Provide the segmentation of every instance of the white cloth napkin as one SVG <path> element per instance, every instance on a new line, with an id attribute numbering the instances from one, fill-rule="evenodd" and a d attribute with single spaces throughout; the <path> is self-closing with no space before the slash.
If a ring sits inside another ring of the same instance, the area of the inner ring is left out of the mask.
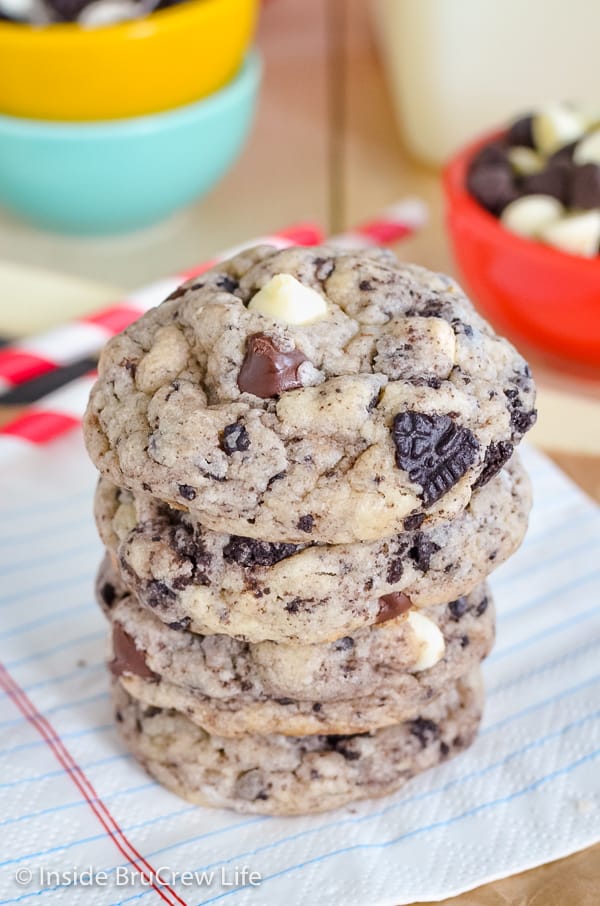
<path id="1" fill-rule="evenodd" d="M 488 693 L 485 717 L 479 740 L 467 753 L 415 780 L 396 796 L 360 804 L 318 817 L 269 819 L 193 807 L 155 785 L 127 753 L 114 729 L 103 659 L 106 625 L 92 597 L 93 575 L 101 553 L 90 511 L 95 477 L 77 432 L 47 448 L 26 453 L 0 476 L 0 656 L 7 671 L 0 674 L 5 693 L 0 695 L 0 902 L 41 904 L 186 903 L 230 902 L 236 906 L 315 906 L 384 906 L 439 899 L 578 850 L 600 840 L 600 513 L 550 462 L 530 448 L 523 451 L 534 482 L 535 504 L 528 539 L 519 553 L 495 574 L 492 581 L 499 612 L 498 641 L 485 669 Z M 143 872 L 159 871 L 154 888 L 133 878 L 130 861 L 140 855 Z M 251 870 L 261 877 L 260 885 L 239 886 Z M 93 891 L 87 884 L 86 870 L 95 873 Z"/>

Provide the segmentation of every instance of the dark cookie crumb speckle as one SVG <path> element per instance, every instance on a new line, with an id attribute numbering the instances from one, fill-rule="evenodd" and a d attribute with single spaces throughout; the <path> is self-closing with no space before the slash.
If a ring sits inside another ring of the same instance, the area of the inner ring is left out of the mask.
<path id="1" fill-rule="evenodd" d="M 250 446 L 250 438 L 244 425 L 238 422 L 226 426 L 223 430 L 220 442 L 221 449 L 228 455 L 232 455 L 235 452 L 242 452 L 248 450 Z"/>
<path id="2" fill-rule="evenodd" d="M 460 641 L 461 647 L 463 649 L 469 646 L 470 642 L 469 636 L 467 635 L 463 635 L 465 636 L 462 636 Z"/>
<path id="3" fill-rule="evenodd" d="M 337 752 L 343 756 L 345 760 L 352 761 L 360 759 L 360 753 L 351 748 L 351 744 L 357 736 L 370 734 L 339 735 L 331 734 L 325 737 L 327 746 L 332 750 Z"/>
<path id="4" fill-rule="evenodd" d="M 297 523 L 298 530 L 308 533 L 312 533 L 314 522 L 314 518 L 311 514 L 307 514 L 300 517 Z"/>
<path id="5" fill-rule="evenodd" d="M 438 739 L 440 731 L 438 725 L 433 721 L 419 717 L 414 720 L 408 722 L 410 733 L 418 739 L 423 749 L 432 742 Z"/>
<path id="6" fill-rule="evenodd" d="M 180 496 L 189 501 L 196 499 L 196 493 L 195 489 L 188 485 L 184 484 L 179 485 L 179 492 Z"/>
<path id="7" fill-rule="evenodd" d="M 442 741 L 440 744 L 440 753 L 443 758 L 447 757 L 449 753 L 450 749 L 448 745 L 444 742 Z"/>
<path id="8" fill-rule="evenodd" d="M 396 450 L 396 465 L 408 473 L 410 480 L 420 485 L 425 506 L 430 506 L 447 493 L 466 472 L 476 459 L 479 444 L 470 430 L 456 423 L 450 415 L 428 415 L 414 411 L 406 411 L 394 416 L 392 435 Z"/>
<path id="9" fill-rule="evenodd" d="M 316 713 L 320 712 L 322 708 L 322 707 L 321 703 L 317 702 L 315 702 L 312 707 L 312 710 Z"/>

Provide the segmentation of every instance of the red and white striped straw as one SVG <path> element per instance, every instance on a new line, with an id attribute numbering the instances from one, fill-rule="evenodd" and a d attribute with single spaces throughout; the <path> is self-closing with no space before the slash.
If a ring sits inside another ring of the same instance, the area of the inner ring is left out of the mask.
<path id="1" fill-rule="evenodd" d="M 130 294 L 121 301 L 92 314 L 84 316 L 43 333 L 29 337 L 15 344 L 0 349 L 0 394 L 43 375 L 63 367 L 97 352 L 109 338 L 123 330 L 150 308 L 158 304 L 185 280 L 198 275 L 220 261 L 231 256 L 242 249 L 262 242 L 280 247 L 298 244 L 315 245 L 322 241 L 323 235 L 319 227 L 312 224 L 300 224 L 282 231 L 257 238 L 229 249 L 212 259 L 184 272 L 158 281 Z"/>
<path id="2" fill-rule="evenodd" d="M 29 407 L 24 414 L 0 428 L 0 461 L 4 460 L 22 447 L 44 445 L 63 435 L 80 423 L 96 373 L 90 372 L 48 395 Z M 100 313 L 82 320 L 88 324 L 92 318 L 104 328 L 104 334 L 99 345 L 111 336 L 122 330 L 149 308 L 159 303 L 185 279 L 200 274 L 218 261 L 229 257 L 237 251 L 261 242 L 268 242 L 282 248 L 296 244 L 310 245 L 320 243 L 322 236 L 316 227 L 303 227 L 301 242 L 297 228 L 247 242 L 184 274 L 155 283 L 127 297 L 124 303 L 104 310 Z M 350 231 L 327 239 L 327 244 L 342 247 L 354 248 L 394 242 L 409 235 L 425 222 L 426 210 L 423 203 L 411 201 L 413 216 L 408 226 L 408 202 L 404 202 L 387 209 L 377 220 L 370 221 Z M 67 325 L 51 333 L 72 329 L 73 325 Z M 85 352 L 80 348 L 75 358 L 79 358 Z"/>
<path id="3" fill-rule="evenodd" d="M 383 245 L 389 245 L 413 235 L 425 225 L 428 217 L 428 210 L 425 202 L 418 198 L 407 197 L 382 210 L 376 217 L 338 235 L 333 236 L 327 239 L 327 244 L 341 249 L 348 248 Z"/>

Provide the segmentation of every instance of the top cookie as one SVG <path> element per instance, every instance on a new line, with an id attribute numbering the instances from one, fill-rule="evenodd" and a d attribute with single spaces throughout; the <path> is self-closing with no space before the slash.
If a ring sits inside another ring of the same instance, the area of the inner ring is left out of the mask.
<path id="1" fill-rule="evenodd" d="M 236 256 L 178 289 L 163 303 L 106 344 L 83 426 L 90 455 L 100 471 L 121 487 L 148 491 L 171 505 L 188 510 L 208 528 L 271 541 L 341 543 L 376 539 L 416 525 L 422 518 L 447 518 L 466 506 L 473 488 L 481 486 L 508 460 L 514 446 L 535 421 L 534 384 L 527 363 L 506 340 L 495 335 L 452 279 L 401 263 L 388 251 L 344 252 L 323 248 L 294 248 L 281 251 L 262 245 Z"/>

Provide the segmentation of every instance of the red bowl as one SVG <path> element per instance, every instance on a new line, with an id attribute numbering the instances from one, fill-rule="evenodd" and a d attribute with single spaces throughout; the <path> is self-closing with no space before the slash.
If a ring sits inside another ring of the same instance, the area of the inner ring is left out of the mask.
<path id="1" fill-rule="evenodd" d="M 451 160 L 443 172 L 447 207 L 447 224 L 455 258 L 466 285 L 479 307 L 504 332 L 534 349 L 585 368 L 600 369 L 600 256 L 592 260 L 576 257 L 520 237 L 508 231 L 469 194 L 466 187 L 466 175 L 470 161 L 481 147 L 499 136 L 495 132 L 470 145 Z"/>

